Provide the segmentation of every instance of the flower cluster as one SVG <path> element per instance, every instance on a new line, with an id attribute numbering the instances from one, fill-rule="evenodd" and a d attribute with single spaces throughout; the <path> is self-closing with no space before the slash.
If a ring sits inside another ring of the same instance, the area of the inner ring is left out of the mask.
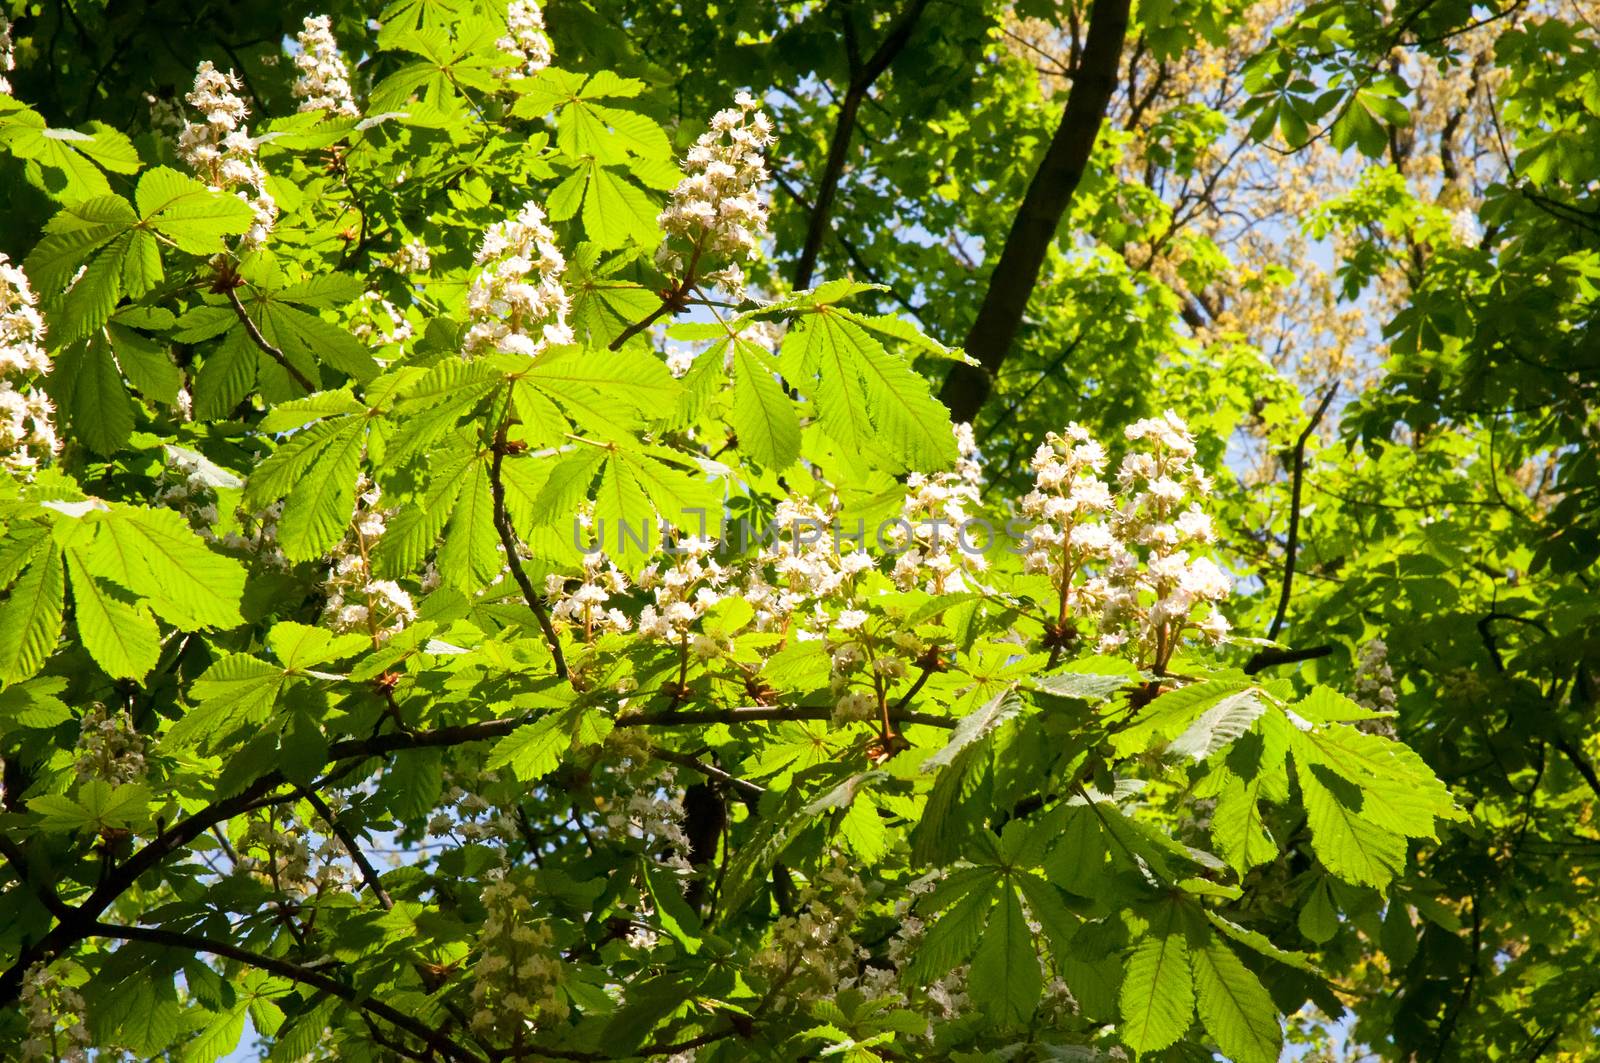
<path id="1" fill-rule="evenodd" d="M 294 898 L 313 897 L 320 894 L 349 892 L 354 886 L 355 879 L 341 842 L 329 832 L 315 833 L 306 825 L 289 818 L 280 821 L 275 814 L 252 818 L 239 842 L 236 867 L 257 877 L 279 893 Z M 338 794 L 324 794 L 330 805 L 343 804 Z"/>
<path id="2" fill-rule="evenodd" d="M 36 305 L 36 298 L 25 272 L 0 251 L 0 463 L 15 469 L 29 469 L 58 449 L 51 400 L 30 383 L 50 371 L 52 365 L 43 347 L 45 325 Z"/>
<path id="3" fill-rule="evenodd" d="M 115 786 L 142 780 L 146 775 L 145 739 L 136 729 L 127 713 L 108 710 L 105 705 L 97 702 L 84 715 L 76 748 L 77 754 L 75 769 L 80 777 L 101 779 Z"/>
<path id="4" fill-rule="evenodd" d="M 202 123 L 186 122 L 178 143 L 179 154 L 214 190 L 237 189 L 236 194 L 253 208 L 256 222 L 241 240 L 244 247 L 261 247 L 277 219 L 277 204 L 266 188 L 266 175 L 256 156 L 256 146 L 245 123 L 249 108 L 237 93 L 242 85 L 235 74 L 217 70 L 209 60 L 200 62 L 192 91 L 185 96 L 187 103 L 203 115 Z"/>
<path id="5" fill-rule="evenodd" d="M 867 902 L 865 886 L 843 857 L 835 854 L 801 890 L 795 914 L 782 916 L 773 927 L 768 944 L 751 959 L 752 972 L 767 982 L 769 998 L 780 1007 L 795 1007 L 814 1000 L 829 1000 L 835 995 L 842 977 L 851 976 L 866 953 L 854 940 L 851 933 Z"/>
<path id="6" fill-rule="evenodd" d="M 412 240 L 403 244 L 393 255 L 390 263 L 392 268 L 399 272 L 414 274 L 426 273 L 432 268 L 431 256 L 427 245 L 419 240 Z"/>
<path id="7" fill-rule="evenodd" d="M 403 312 L 378 292 L 369 291 L 364 293 L 353 314 L 350 326 L 350 333 L 369 346 L 377 348 L 400 347 L 412 338 L 413 328 Z"/>
<path id="8" fill-rule="evenodd" d="M 535 0 L 511 0 L 506 9 L 507 32 L 497 40 L 496 45 L 501 51 L 519 57 L 519 66 L 507 72 L 512 76 L 532 77 L 550 65 L 552 58 L 551 42 L 547 34 L 541 8 Z"/>
<path id="9" fill-rule="evenodd" d="M 77 989 L 66 984 L 44 963 L 37 963 L 24 974 L 20 995 L 21 1008 L 26 1021 L 27 1035 L 20 1047 L 20 1060 L 27 1063 L 87 1063 L 89 1049 L 95 1046 L 84 1022 L 86 1014 L 85 1002 Z"/>
<path id="10" fill-rule="evenodd" d="M 550 573 L 546 578 L 546 594 L 550 602 L 552 619 L 579 628 L 586 643 L 607 630 L 627 631 L 631 624 L 626 614 L 616 607 L 607 608 L 606 604 L 612 595 L 625 591 L 628 586 L 627 578 L 601 551 L 584 554 L 582 561 L 582 579 L 576 587 L 569 587 L 570 579 L 559 573 Z"/>
<path id="11" fill-rule="evenodd" d="M 15 69 L 14 47 L 11 30 L 11 23 L 4 15 L 0 13 L 0 95 L 12 95 L 12 88 L 6 74 Z"/>
<path id="12" fill-rule="evenodd" d="M 444 779 L 447 786 L 442 803 L 428 821 L 428 834 L 433 837 L 456 837 L 471 842 L 491 840 L 508 843 L 519 837 L 518 825 L 511 815 L 499 810 L 482 795 L 482 791 L 497 784 L 501 780 L 495 771 L 467 769 L 445 770 Z"/>
<path id="13" fill-rule="evenodd" d="M 773 513 L 771 541 L 764 546 L 747 574 L 742 594 L 756 609 L 756 626 L 762 630 L 776 630 L 794 627 L 804 630 L 824 630 L 832 620 L 823 603 L 843 590 L 852 578 L 874 567 L 871 557 L 863 550 L 840 551 L 840 544 L 832 533 L 833 516 L 809 500 L 797 497 L 780 500 Z"/>
<path id="14" fill-rule="evenodd" d="M 1387 660 L 1387 646 L 1383 639 L 1375 637 L 1364 643 L 1358 651 L 1353 688 L 1354 700 L 1372 711 L 1393 711 L 1397 703 L 1393 672 Z"/>
<path id="15" fill-rule="evenodd" d="M 742 92 L 736 98 L 736 107 L 719 111 L 711 120 L 710 129 L 698 139 L 685 158 L 686 177 L 673 190 L 669 204 L 658 217 L 659 226 L 669 237 L 678 236 L 689 248 L 689 272 L 697 270 L 709 255 L 728 260 L 732 271 L 720 276 L 702 271 L 698 276 L 722 282 L 735 291 L 742 289 L 742 277 L 732 260 L 757 258 L 767 224 L 767 207 L 758 190 L 768 176 L 762 150 L 774 141 L 773 124 L 752 95 Z M 686 269 L 682 250 L 669 240 L 663 242 L 657 256 L 663 267 L 680 273 Z"/>
<path id="16" fill-rule="evenodd" d="M 638 579 L 640 588 L 652 592 L 653 602 L 642 609 L 639 618 L 639 631 L 642 636 L 659 639 L 687 647 L 691 640 L 690 629 L 703 613 L 720 602 L 728 573 L 710 556 L 715 544 L 702 537 L 686 537 L 676 542 L 670 562 L 644 569 Z M 696 655 L 704 659 L 718 655 L 718 651 L 702 636 L 695 636 Z"/>
<path id="17" fill-rule="evenodd" d="M 929 475 L 913 472 L 906 478 L 907 494 L 902 504 L 900 522 L 892 526 L 892 537 L 899 550 L 893 574 L 896 583 L 903 591 L 919 587 L 932 594 L 957 593 L 969 589 L 968 576 L 982 571 L 988 566 L 980 548 L 964 548 L 960 536 L 972 510 L 979 506 L 982 477 L 971 426 L 965 423 L 954 426 L 960 458 L 955 471 Z"/>
<path id="18" fill-rule="evenodd" d="M 1215 605 L 1230 594 L 1230 580 L 1208 556 L 1191 556 L 1191 551 L 1208 547 L 1216 540 L 1211 520 L 1197 501 L 1209 495 L 1212 481 L 1194 461 L 1196 448 L 1188 427 L 1170 410 L 1164 416 L 1135 422 L 1124 431 L 1129 442 L 1145 442 L 1150 450 L 1128 453 L 1117 472 L 1121 502 L 1112 523 L 1125 548 L 1114 560 L 1102 628 L 1102 649 L 1120 646 L 1130 637 L 1137 638 L 1141 656 L 1158 671 L 1164 668 L 1187 629 L 1194 628 L 1209 642 L 1226 638 L 1230 627 Z M 1194 619 L 1196 609 L 1204 610 L 1198 620 Z"/>
<path id="19" fill-rule="evenodd" d="M 1075 638 L 1077 617 L 1099 624 L 1101 652 L 1116 652 L 1131 643 L 1142 664 L 1161 671 L 1177 648 L 1185 631 L 1193 629 L 1212 642 L 1227 636 L 1228 624 L 1214 606 L 1230 592 L 1229 580 L 1208 557 L 1190 554 L 1215 540 L 1210 518 L 1197 503 L 1210 492 L 1210 480 L 1194 462 L 1195 444 L 1184 422 L 1170 411 L 1162 417 L 1142 420 L 1125 429 L 1128 441 L 1146 446 L 1129 452 L 1118 469 L 1116 493 L 1101 478 L 1108 459 L 1104 450 L 1081 425 L 1070 425 L 1063 434 L 1051 433 L 1032 458 L 1036 488 L 1022 501 L 1022 513 L 1039 521 L 1028 533 L 1025 570 L 1046 575 L 1057 593 L 1057 615 L 1051 637 L 1058 646 Z"/>
<path id="20" fill-rule="evenodd" d="M 389 512 L 380 507 L 381 495 L 375 486 L 363 480 L 354 520 L 344 540 L 333 555 L 327 581 L 328 593 L 323 620 L 338 632 L 359 631 L 370 635 L 375 643 L 380 643 L 416 620 L 417 614 L 411 595 L 395 581 L 374 578 L 370 560 L 372 552 L 385 530 Z"/>
<path id="21" fill-rule="evenodd" d="M 292 86 L 292 94 L 300 103 L 298 108 L 301 112 L 323 110 L 339 115 L 353 116 L 359 114 L 353 95 L 347 67 L 331 29 L 331 20 L 327 15 L 305 17 L 302 30 L 297 36 L 301 51 L 293 58 L 300 75 Z"/>
<path id="22" fill-rule="evenodd" d="M 477 1035 L 519 1040 L 542 1022 L 563 1020 L 569 1009 L 558 989 L 564 977 L 561 958 L 553 947 L 549 924 L 535 921 L 527 895 L 503 872 L 492 873 L 481 895 L 486 914 L 479 935 L 479 955 L 473 969 L 471 1028 Z"/>
<path id="23" fill-rule="evenodd" d="M 486 231 L 475 261 L 481 268 L 468 291 L 467 302 L 471 320 L 463 348 L 468 356 L 495 351 L 536 356 L 548 347 L 570 344 L 575 340 L 567 321 L 569 299 L 560 277 L 567 264 L 538 204 L 529 200 L 513 220 L 496 223 Z"/>

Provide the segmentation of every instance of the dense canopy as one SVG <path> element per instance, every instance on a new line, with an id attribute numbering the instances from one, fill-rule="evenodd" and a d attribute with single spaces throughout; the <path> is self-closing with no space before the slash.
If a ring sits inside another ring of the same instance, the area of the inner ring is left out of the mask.
<path id="1" fill-rule="evenodd" d="M 0 7 L 0 1059 L 536 1060 L 1584 1060 L 1600 1040 L 1600 673 L 1600 7 L 1588 0 L 1016 0 L 671 3 L 648 0 L 401 0 L 383 4 L 61 0 Z"/>

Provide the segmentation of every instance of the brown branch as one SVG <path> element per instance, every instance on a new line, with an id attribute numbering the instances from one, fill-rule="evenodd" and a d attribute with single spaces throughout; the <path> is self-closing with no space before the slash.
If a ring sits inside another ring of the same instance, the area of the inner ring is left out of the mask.
<path id="1" fill-rule="evenodd" d="M 380 876 L 360 847 L 352 833 L 339 823 L 334 812 L 314 789 L 308 787 L 303 790 L 303 796 L 313 808 L 324 820 L 333 834 L 343 845 L 356 865 L 369 889 L 386 911 L 392 909 L 394 903 L 381 883 Z"/>
<path id="2" fill-rule="evenodd" d="M 1286 556 L 1279 600 L 1267 637 L 1275 641 L 1285 621 L 1294 578 L 1297 558 L 1300 511 L 1304 468 L 1304 452 L 1309 439 L 1325 414 L 1339 387 L 1336 383 L 1328 389 L 1310 420 L 1298 438 L 1295 446 L 1292 479 L 1290 519 L 1286 543 Z"/>
<path id="3" fill-rule="evenodd" d="M 323 973 L 277 958 L 255 953 L 231 944 L 183 932 L 147 927 L 117 925 L 95 922 L 85 935 L 148 943 L 226 958 L 316 989 L 381 1018 L 422 1041 L 445 1058 L 476 1063 L 481 1057 L 459 1045 L 436 1029 Z"/>
<path id="4" fill-rule="evenodd" d="M 971 422 L 988 398 L 995 374 L 1009 354 L 1048 251 L 1084 173 L 1117 82 L 1117 75 L 1129 19 L 1130 0 L 1096 0 L 1091 14 L 1086 42 L 1060 123 L 1032 179 L 1001 250 L 978 313 L 962 346 L 980 365 L 956 364 L 947 376 L 939 396 L 957 422 Z"/>
<path id="5" fill-rule="evenodd" d="M 844 169 L 860 106 L 871 87 L 906 46 L 929 0 L 909 0 L 891 24 L 878 47 L 865 63 L 861 63 L 855 44 L 854 31 L 848 7 L 843 12 L 851 78 L 839 106 L 838 116 L 823 172 L 817 186 L 815 201 L 810 212 L 805 239 L 796 265 L 794 285 L 798 290 L 809 286 L 829 223 L 833 201 Z"/>
<path id="6" fill-rule="evenodd" d="M 651 750 L 651 755 L 657 759 L 694 771 L 709 779 L 717 781 L 729 786 L 747 797 L 758 798 L 766 792 L 764 787 L 733 775 L 720 768 L 692 756 L 658 748 Z"/>
<path id="7" fill-rule="evenodd" d="M 535 615 L 552 654 L 556 675 L 564 679 L 568 674 L 563 652 L 547 608 L 541 596 L 537 594 L 521 564 L 516 539 L 506 507 L 504 482 L 501 475 L 504 456 L 507 450 L 506 428 L 502 425 L 495 437 L 489 475 L 493 507 L 493 521 L 506 554 L 508 566 L 526 602 Z"/>
<path id="8" fill-rule="evenodd" d="M 1254 675 L 1267 668 L 1285 664 L 1289 664 L 1328 656 L 1332 651 L 1332 645 L 1321 645 L 1300 649 L 1269 647 L 1258 651 L 1249 658 L 1243 667 L 1243 671 L 1247 674 Z"/>
<path id="9" fill-rule="evenodd" d="M 616 718 L 614 727 L 651 726 L 673 726 L 697 724 L 722 724 L 830 720 L 834 710 L 828 706 L 806 707 L 753 706 L 728 709 L 693 711 L 670 710 L 628 713 Z M 958 720 L 950 717 L 914 712 L 897 712 L 890 709 L 889 716 L 894 722 L 924 725 L 949 729 L 955 727 Z"/>
<path id="10" fill-rule="evenodd" d="M 291 364 L 285 353 L 267 340 L 247 311 L 234 288 L 230 286 L 226 288 L 226 294 L 238 318 L 245 328 L 248 335 L 257 347 L 279 364 L 307 393 L 315 393 L 318 389 L 315 384 L 298 369 Z"/>

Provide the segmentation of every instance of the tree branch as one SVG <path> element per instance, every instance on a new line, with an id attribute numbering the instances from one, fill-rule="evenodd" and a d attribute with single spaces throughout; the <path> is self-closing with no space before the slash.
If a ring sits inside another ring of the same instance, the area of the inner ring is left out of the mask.
<path id="1" fill-rule="evenodd" d="M 328 825 L 331 832 L 343 845 L 356 865 L 369 889 L 385 910 L 392 910 L 393 902 L 381 883 L 380 876 L 363 851 L 350 831 L 339 823 L 334 812 L 315 789 L 306 786 L 302 792 L 306 800 Z"/>
<path id="2" fill-rule="evenodd" d="M 909 0 L 887 30 L 884 39 L 863 65 L 852 46 L 850 50 L 851 78 L 839 106 L 839 112 L 824 169 L 817 187 L 815 200 L 810 212 L 805 239 L 795 270 L 794 288 L 803 289 L 809 286 L 828 226 L 833 201 L 844 169 L 860 106 L 870 88 L 906 46 L 928 0 Z M 844 15 L 848 44 L 854 44 L 853 29 L 847 9 Z"/>
<path id="3" fill-rule="evenodd" d="M 551 651 L 557 676 L 566 679 L 568 672 L 559 638 L 553 626 L 549 612 L 541 596 L 537 594 L 521 564 L 514 533 L 505 504 L 505 490 L 501 472 L 507 446 L 506 429 L 503 425 L 497 433 L 493 445 L 493 456 L 489 471 L 494 523 L 505 552 L 511 573 L 525 600 L 535 616 Z"/>
<path id="4" fill-rule="evenodd" d="M 1332 645 L 1319 645 L 1319 646 L 1296 649 L 1271 647 L 1260 650 L 1251 656 L 1244 665 L 1243 670 L 1246 674 L 1254 675 L 1267 668 L 1283 664 L 1289 664 L 1328 656 L 1332 651 Z"/>
<path id="5" fill-rule="evenodd" d="M 279 364 L 308 394 L 318 390 L 315 384 L 290 362 L 284 352 L 268 341 L 248 313 L 234 288 L 230 286 L 226 288 L 226 294 L 239 320 L 243 324 L 248 335 L 257 347 Z"/>
<path id="6" fill-rule="evenodd" d="M 96 922 L 89 927 L 86 935 L 147 943 L 222 957 L 313 988 L 381 1018 L 422 1041 L 445 1058 L 477 1063 L 482 1057 L 462 1047 L 437 1030 L 379 1000 L 374 999 L 327 975 L 282 959 L 252 952 L 226 942 L 216 941 L 192 934 L 158 928 L 116 925 Z"/>
<path id="7" fill-rule="evenodd" d="M 962 347 L 981 364 L 952 366 L 939 395 L 956 422 L 971 422 L 988 398 L 994 377 L 1010 351 L 1049 248 L 1084 173 L 1117 82 L 1117 75 L 1129 19 L 1130 0 L 1096 0 L 1091 14 L 1086 43 L 1060 123 L 1029 186 L 996 263 L 981 305 Z"/>
<path id="8" fill-rule="evenodd" d="M 1303 481 L 1305 448 L 1309 439 L 1325 414 L 1339 387 L 1337 382 L 1328 389 L 1310 420 L 1298 438 L 1294 453 L 1291 498 L 1291 509 L 1286 546 L 1286 555 L 1280 595 L 1275 615 L 1268 631 L 1268 639 L 1275 641 L 1284 623 L 1291 593 L 1297 558 L 1300 509 Z"/>

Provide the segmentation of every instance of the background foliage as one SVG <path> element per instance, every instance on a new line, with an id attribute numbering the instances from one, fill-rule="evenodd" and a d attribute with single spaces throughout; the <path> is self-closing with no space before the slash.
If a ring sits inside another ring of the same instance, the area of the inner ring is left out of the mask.
<path id="1" fill-rule="evenodd" d="M 551 3 L 551 66 L 503 50 L 507 11 L 462 0 L 323 5 L 59 2 L 11 7 L 14 62 L 0 106 L 1 247 L 38 297 L 50 370 L 8 360 L 6 394 L 47 393 L 61 446 L 12 445 L 0 513 L 0 756 L 5 760 L 0 955 L 0 1043 L 48 1059 L 91 1045 L 147 1058 L 218 1059 L 246 1035 L 275 1058 L 1066 1058 L 1277 1059 L 1285 1037 L 1313 1058 L 1586 1059 L 1595 1036 L 1596 579 L 1600 52 L 1588 3 L 995 3 L 966 0 L 785 4 Z M 818 557 L 799 586 L 755 543 L 669 557 L 626 546 L 585 567 L 568 523 L 695 507 L 878 520 L 905 505 L 957 505 L 1005 524 L 1036 484 L 1035 449 L 1071 421 L 1130 454 L 1123 427 L 1171 408 L 1193 429 L 1235 641 L 1155 660 L 1138 638 L 1095 656 L 1096 610 L 1056 608 L 1066 575 L 999 553 L 982 573 L 930 548 L 899 583 L 891 561 L 845 578 Z M 695 141 L 742 90 L 773 119 L 759 189 L 772 205 L 745 278 L 700 276 L 693 226 L 661 224 Z M 534 203 L 550 235 L 510 272 L 557 279 L 570 336 L 511 324 L 530 349 L 474 338 L 507 304 L 473 303 L 483 237 Z M 179 150 L 198 62 L 237 72 L 251 136 L 224 177 Z M 324 13 L 348 63 L 354 113 L 299 109 L 295 36 Z M 679 628 L 643 614 L 714 587 Z M 592 586 L 629 626 L 571 603 Z M 944 421 L 970 421 L 982 477 Z M 646 565 L 694 575 L 638 586 Z"/>

